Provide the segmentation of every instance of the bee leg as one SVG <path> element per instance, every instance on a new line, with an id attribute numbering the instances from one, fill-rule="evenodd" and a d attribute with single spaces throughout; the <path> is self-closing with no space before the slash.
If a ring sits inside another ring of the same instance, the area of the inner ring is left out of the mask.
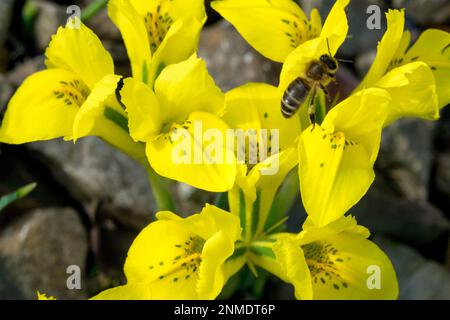
<path id="1" fill-rule="evenodd" d="M 311 130 L 311 132 L 314 130 L 316 122 L 315 121 L 315 102 L 316 90 L 316 86 L 313 86 L 311 93 L 308 110 L 308 113 L 311 123 L 313 126 Z"/>
<path id="2" fill-rule="evenodd" d="M 326 97 L 328 103 L 329 102 L 330 104 L 331 100 L 330 95 L 328 89 L 327 91 L 326 87 L 321 84 L 319 84 L 319 85 L 321 89 L 324 93 Z"/>
<path id="3" fill-rule="evenodd" d="M 315 124 L 315 115 L 314 113 L 310 113 L 309 116 L 311 122 L 313 126 L 311 130 L 311 132 L 314 130 L 316 122 Z"/>

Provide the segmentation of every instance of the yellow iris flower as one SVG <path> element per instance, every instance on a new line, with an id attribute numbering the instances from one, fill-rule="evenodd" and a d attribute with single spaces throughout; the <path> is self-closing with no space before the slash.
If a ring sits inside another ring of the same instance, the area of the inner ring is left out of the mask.
<path id="1" fill-rule="evenodd" d="M 197 49 L 200 32 L 205 21 L 206 17 L 203 0 L 111 0 L 108 4 L 108 12 L 110 17 L 122 34 L 131 64 L 133 76 L 151 86 L 158 75 L 166 66 L 183 61 L 190 57 Z"/>
<path id="2" fill-rule="evenodd" d="M 226 148 L 225 138 L 228 125 L 218 117 L 223 113 L 224 105 L 224 95 L 216 85 L 206 69 L 206 63 L 194 54 L 185 61 L 167 66 L 156 80 L 153 89 L 141 81 L 135 78 L 125 79 L 121 94 L 129 119 L 130 135 L 137 141 L 145 142 L 147 158 L 151 166 L 159 175 L 189 184 L 200 189 L 217 192 L 227 191 L 233 186 L 236 175 L 236 164 L 234 153 Z"/>
<path id="3" fill-rule="evenodd" d="M 266 260 L 265 266 L 268 271 L 275 272 L 283 280 L 294 285 L 296 299 L 314 299 L 318 300 L 327 299 L 396 299 L 398 295 L 398 285 L 395 271 L 389 259 L 377 245 L 367 239 L 370 234 L 366 228 L 358 225 L 353 217 L 343 217 L 326 226 L 316 227 L 308 218 L 303 226 L 303 230 L 298 235 L 290 234 L 279 235 L 278 239 L 273 245 L 274 258 Z"/>
<path id="4" fill-rule="evenodd" d="M 138 159 L 145 157 L 143 146 L 133 142 L 128 133 L 126 112 L 120 107 L 115 97 L 115 90 L 120 77 L 114 74 L 114 68 L 112 59 L 109 53 L 105 50 L 97 36 L 81 22 L 79 29 L 69 27 L 73 22 L 64 27 L 60 27 L 52 39 L 45 53 L 47 69 L 33 74 L 24 81 L 9 102 L 0 130 L 0 142 L 16 144 L 63 137 L 68 140 L 89 135 L 97 135 L 113 145 Z"/>
<path id="5" fill-rule="evenodd" d="M 202 212 L 184 219 L 179 217 L 171 212 L 166 211 L 157 213 L 158 221 L 152 223 L 143 230 L 134 241 L 129 250 L 124 269 L 127 280 L 126 285 L 107 290 L 92 298 L 104 300 L 140 299 L 213 299 L 217 297 L 228 277 L 225 266 L 226 261 L 233 253 L 236 241 L 240 238 L 241 232 L 239 225 L 239 219 L 235 216 L 214 206 L 206 205 Z"/>
<path id="6" fill-rule="evenodd" d="M 412 116 L 419 115 L 427 119 L 436 119 L 439 114 L 434 105 L 436 98 L 429 94 L 430 88 L 435 82 L 439 108 L 443 107 L 450 103 L 450 33 L 435 29 L 429 29 L 424 31 L 413 45 L 408 49 L 411 35 L 409 31 L 404 31 L 405 18 L 403 10 L 390 10 L 386 14 L 388 24 L 386 32 L 378 45 L 376 57 L 367 74 L 358 88 L 377 86 L 385 88 L 391 92 L 398 109 L 406 109 L 411 104 L 416 106 L 415 108 L 409 107 L 408 114 Z M 428 107 L 428 114 L 422 111 Z M 416 84 L 407 86 L 408 82 Z"/>
<path id="7" fill-rule="evenodd" d="M 271 60 L 279 62 L 284 62 L 289 55 L 300 45 L 306 41 L 317 37 L 321 34 L 342 33 L 339 29 L 346 26 L 346 19 L 343 10 L 350 0 L 338 0 L 325 21 L 323 28 L 320 15 L 316 9 L 312 10 L 310 19 L 308 20 L 304 12 L 294 1 L 288 0 L 249 0 L 245 1 L 235 0 L 217 0 L 212 3 L 212 7 L 234 26 L 247 42 L 259 52 Z"/>
<path id="8" fill-rule="evenodd" d="M 229 203 L 231 212 L 239 216 L 244 232 L 244 239 L 248 242 L 260 237 L 263 232 L 272 225 L 266 225 L 269 218 L 270 209 L 274 198 L 279 188 L 286 176 L 297 163 L 297 157 L 295 139 L 301 132 L 300 124 L 297 119 L 285 120 L 280 111 L 280 102 L 277 88 L 268 84 L 256 83 L 250 83 L 231 90 L 225 94 L 225 112 L 222 118 L 233 130 L 241 130 L 247 136 L 247 140 L 236 143 L 234 151 L 237 155 L 237 159 L 240 164 L 237 171 L 236 183 L 228 194 Z M 244 146 L 245 153 L 243 158 L 238 155 Z"/>

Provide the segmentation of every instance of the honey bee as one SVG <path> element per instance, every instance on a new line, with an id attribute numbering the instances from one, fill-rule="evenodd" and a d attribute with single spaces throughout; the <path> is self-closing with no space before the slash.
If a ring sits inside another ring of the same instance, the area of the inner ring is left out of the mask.
<path id="1" fill-rule="evenodd" d="M 337 71 L 338 65 L 337 60 L 332 57 L 331 54 L 324 54 L 320 56 L 319 60 L 315 60 L 310 63 L 306 71 L 306 78 L 299 77 L 290 83 L 283 95 L 281 103 L 281 112 L 286 119 L 292 117 L 309 96 L 308 114 L 314 129 L 315 121 L 315 106 L 314 102 L 318 87 L 325 93 L 328 98 L 328 92 L 325 87 L 330 81 L 335 79 L 335 75 Z"/>

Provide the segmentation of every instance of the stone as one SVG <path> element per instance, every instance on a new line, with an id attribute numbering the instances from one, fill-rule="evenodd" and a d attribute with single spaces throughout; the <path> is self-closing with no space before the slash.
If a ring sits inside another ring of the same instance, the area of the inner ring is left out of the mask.
<path id="1" fill-rule="evenodd" d="M 399 194 L 411 200 L 425 201 L 427 199 L 430 182 L 431 168 L 432 164 L 433 138 L 435 122 L 411 118 L 407 118 L 398 120 L 388 127 L 383 129 L 381 145 L 376 168 L 387 176 L 395 186 Z"/>
<path id="2" fill-rule="evenodd" d="M 12 85 L 7 80 L 4 75 L 0 74 L 0 115 L 2 115 L 10 99 L 14 92 L 14 89 Z"/>
<path id="3" fill-rule="evenodd" d="M 0 295 L 0 299 L 20 298 L 25 299 L 36 299 L 36 291 L 38 290 L 61 299 L 83 299 L 87 297 L 86 291 L 84 291 L 86 262 L 88 250 L 87 239 L 87 233 L 76 211 L 70 208 L 54 207 L 35 209 L 2 228 L 0 232 L 0 270 L 6 270 L 6 275 L 2 271 L 2 278 L 7 275 L 8 279 L 6 286 L 12 288 L 11 293 L 1 289 L 5 284 L 0 285 Z M 67 285 L 67 278 L 71 275 L 67 273 L 67 268 L 72 265 L 79 266 L 81 273 L 81 290 L 68 290 Z"/>
<path id="4" fill-rule="evenodd" d="M 36 57 L 29 59 L 22 63 L 18 65 L 12 70 L 6 74 L 7 80 L 16 88 L 20 86 L 27 77 L 38 71 L 45 69 L 45 56 L 41 55 L 36 56 Z"/>
<path id="5" fill-rule="evenodd" d="M 12 18 L 13 8 L 15 0 L 3 0 L 1 1 L 0 2 L 0 48 L 1 46 L 2 48 L 5 43 L 9 31 Z"/>
<path id="6" fill-rule="evenodd" d="M 56 33 L 59 26 L 64 26 L 69 16 L 66 12 L 67 8 L 66 6 L 59 5 L 52 2 L 40 0 L 34 0 L 34 2 L 37 12 L 35 23 L 33 30 L 34 31 L 33 35 L 35 40 L 37 49 L 42 52 L 46 49 L 51 39 L 51 36 Z"/>
<path id="7" fill-rule="evenodd" d="M 450 157 L 450 153 L 437 153 L 435 157 L 435 175 L 434 179 L 437 202 L 442 208 L 446 208 L 445 212 L 448 218 L 450 218 Z"/>
<path id="8" fill-rule="evenodd" d="M 426 300 L 430 299 L 437 300 L 446 300 L 450 299 L 450 271 L 444 266 L 433 261 L 426 259 L 413 249 L 405 245 L 396 242 L 386 237 L 378 235 L 373 239 L 387 255 L 390 259 L 393 265 L 397 275 L 399 286 L 399 299 L 404 300 Z"/>
<path id="9" fill-rule="evenodd" d="M 155 208 L 145 169 L 126 155 L 95 137 L 88 137 L 79 140 L 76 144 L 59 139 L 28 144 L 28 148 L 33 151 L 41 162 L 49 167 L 53 177 L 68 191 L 73 198 L 81 203 L 93 220 L 96 214 L 104 215 L 115 218 L 121 223 L 131 227 L 141 229 L 150 221 Z"/>
<path id="10" fill-rule="evenodd" d="M 432 24 L 446 23 L 450 17 L 450 3 L 446 0 L 393 0 L 393 6 L 399 8 L 405 8 L 405 11 L 408 17 L 416 23 L 425 26 Z"/>
<path id="11" fill-rule="evenodd" d="M 355 59 L 355 66 L 357 73 L 360 77 L 361 79 L 366 75 L 370 68 L 376 56 L 376 50 L 371 50 L 364 53 L 357 55 Z"/>
<path id="12" fill-rule="evenodd" d="M 226 91 L 249 82 L 265 82 L 271 84 L 277 84 L 279 72 L 281 70 L 279 65 L 266 59 L 253 49 L 228 22 L 222 20 L 215 24 L 204 29 L 201 34 L 199 45 L 199 56 L 206 60 L 207 66 L 210 73 L 218 85 L 222 90 Z"/>
<path id="13" fill-rule="evenodd" d="M 355 216 L 359 224 L 367 227 L 372 233 L 382 233 L 400 240 L 408 244 L 428 250 L 433 251 L 437 250 L 446 240 L 449 235 L 450 225 L 449 221 L 442 212 L 432 205 L 426 202 L 411 201 L 407 199 L 396 196 L 389 190 L 390 184 L 378 175 L 375 180 L 375 182 L 364 197 L 348 212 Z M 441 252 L 433 252 L 433 254 L 439 255 Z"/>
<path id="14" fill-rule="evenodd" d="M 103 40 L 112 40 L 117 41 L 122 39 L 119 29 L 115 25 L 109 17 L 108 14 L 107 9 L 105 8 L 86 22 L 87 26 L 92 29 L 99 38 Z"/>

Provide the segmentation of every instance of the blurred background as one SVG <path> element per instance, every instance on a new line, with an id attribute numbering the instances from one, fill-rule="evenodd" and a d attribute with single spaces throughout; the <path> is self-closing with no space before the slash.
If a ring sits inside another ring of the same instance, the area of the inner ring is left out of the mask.
<path id="1" fill-rule="evenodd" d="M 17 146 L 0 144 L 0 197 L 30 182 L 37 182 L 37 187 L 31 194 L 0 212 L 0 299 L 35 299 L 37 289 L 61 299 L 81 299 L 89 297 L 104 289 L 125 282 L 122 269 L 128 248 L 137 233 L 153 219 L 155 207 L 144 169 L 127 157 L 95 137 L 88 137 L 74 144 L 56 140 Z M 372 238 L 391 258 L 399 279 L 400 299 L 450 299 L 450 109 L 444 109 L 438 122 L 408 119 L 397 122 L 383 131 L 382 146 L 376 166 L 377 178 L 368 193 L 359 204 L 349 212 L 372 231 Z M 10 97 L 27 76 L 44 68 L 44 51 L 57 28 L 65 23 L 67 6 L 74 4 L 86 9 L 91 0 L 0 0 L 0 114 L 3 114 Z M 340 66 L 337 89 L 348 93 L 367 71 L 375 55 L 377 42 L 385 31 L 386 21 L 382 16 L 382 30 L 368 30 L 366 8 L 372 4 L 378 4 L 383 12 L 390 8 L 406 7 L 407 27 L 416 38 L 422 30 L 432 27 L 450 31 L 450 2 L 446 0 L 371 1 L 367 0 L 353 0 L 349 7 L 350 36 L 337 56 L 354 61 Z M 208 22 L 201 35 L 199 55 L 204 58 L 217 84 L 225 91 L 250 81 L 277 84 L 281 66 L 262 57 L 245 42 L 232 26 L 208 9 Z M 292 287 L 262 273 L 257 280 L 251 277 L 237 288 L 231 282 L 221 297 L 293 299 Z M 103 9 L 87 22 L 114 58 L 117 74 L 130 76 L 130 67 L 120 34 Z M 174 183 L 172 189 L 183 215 L 198 212 L 205 202 L 213 203 L 215 195 L 193 189 L 186 185 Z M 299 197 L 291 209 L 288 230 L 298 232 L 306 216 Z M 66 267 L 77 264 L 82 270 L 82 290 L 68 290 Z M 313 7 L 318 7 L 324 20 L 334 0 L 312 1 L 298 1 L 307 13 Z"/>

